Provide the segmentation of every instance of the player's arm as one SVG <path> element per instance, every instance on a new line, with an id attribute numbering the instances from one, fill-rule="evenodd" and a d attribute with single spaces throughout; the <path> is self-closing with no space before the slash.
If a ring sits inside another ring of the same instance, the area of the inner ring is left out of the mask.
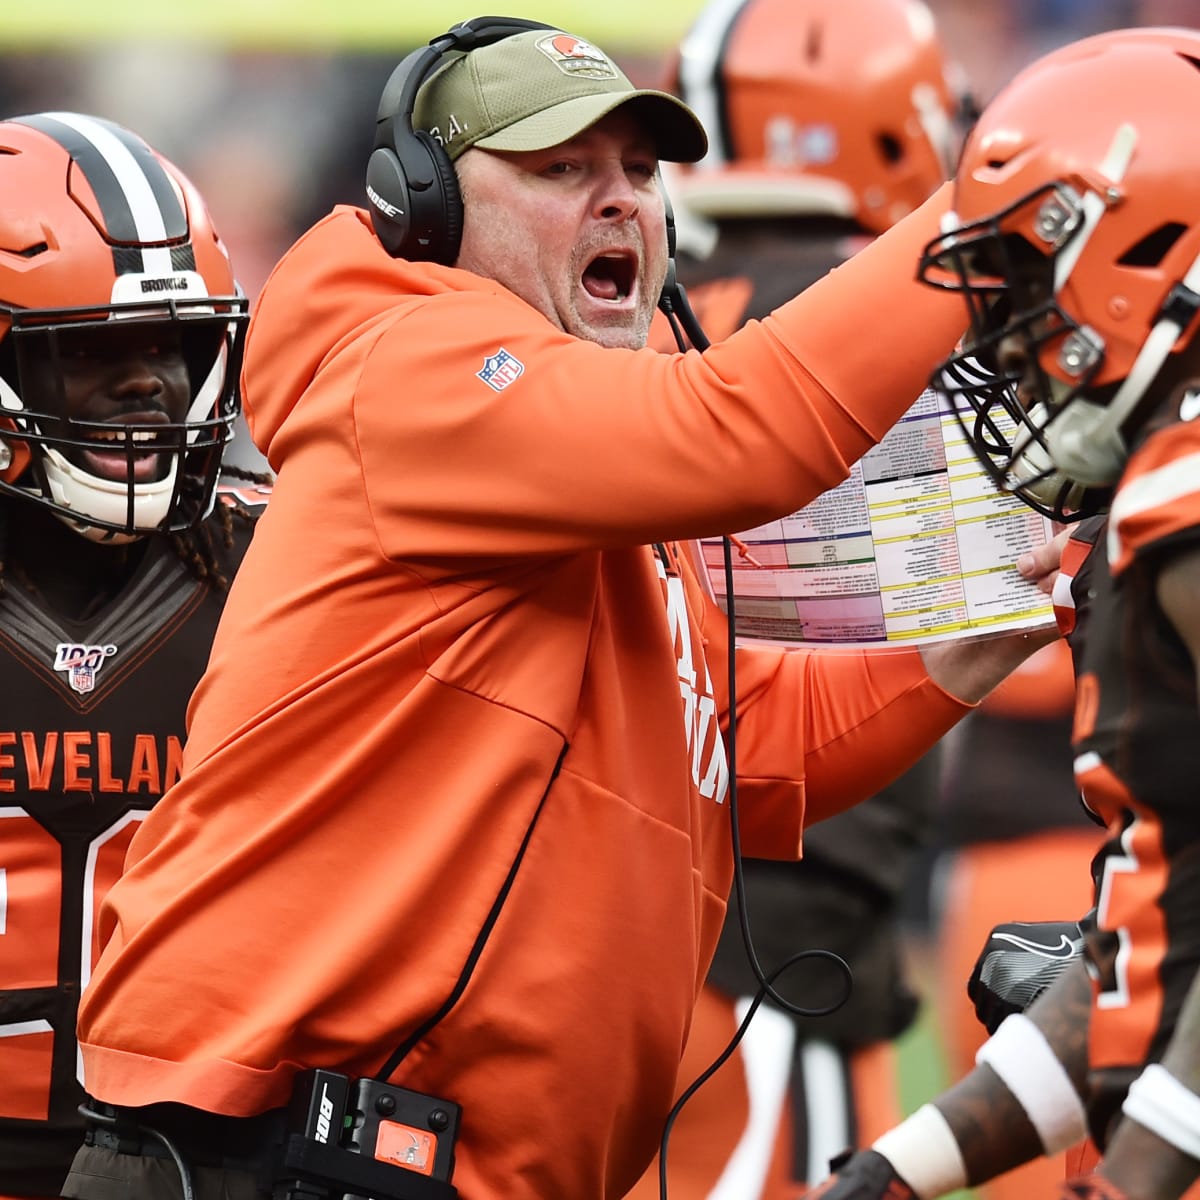
<path id="1" fill-rule="evenodd" d="M 1200 975 L 1189 989 L 1172 1038 L 1160 1064 L 1148 1066 L 1133 1084 L 1123 1107 L 1125 1114 L 1108 1147 L 1098 1173 L 1130 1196 L 1152 1195 L 1161 1200 L 1179 1198 L 1200 1175 Z M 1161 608 L 1192 655 L 1200 687 L 1200 548 L 1176 555 L 1159 570 L 1156 594 Z"/>
<path id="2" fill-rule="evenodd" d="M 1124 1115 L 1109 1144 L 1097 1173 L 1128 1197 L 1153 1196 L 1158 1200 L 1178 1200 L 1200 1176 L 1200 1037 L 1200 975 L 1189 990 L 1173 1036 L 1161 1064 L 1148 1066 L 1132 1085 L 1123 1107 Z"/>
<path id="3" fill-rule="evenodd" d="M 930 1200 L 967 1186 L 975 1186 L 1032 1159 L 1067 1148 L 1086 1134 L 1082 1095 L 1087 1066 L 1087 1033 L 1092 989 L 1082 959 L 1078 958 L 1032 1005 L 1027 1014 L 1009 1017 L 981 1050 L 975 1067 L 967 1076 L 877 1140 L 870 1150 L 857 1153 L 841 1164 L 830 1179 L 809 1193 L 807 1200 Z"/>
<path id="4" fill-rule="evenodd" d="M 1159 571 L 1157 581 L 1157 597 L 1159 605 L 1190 652 L 1200 685 L 1200 547 L 1173 556 Z"/>

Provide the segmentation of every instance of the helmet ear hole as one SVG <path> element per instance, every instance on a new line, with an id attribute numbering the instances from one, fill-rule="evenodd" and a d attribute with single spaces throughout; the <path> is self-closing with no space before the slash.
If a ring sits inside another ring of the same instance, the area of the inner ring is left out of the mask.
<path id="1" fill-rule="evenodd" d="M 1121 255 L 1117 262 L 1121 266 L 1144 268 L 1151 268 L 1159 265 L 1176 243 L 1187 231 L 1187 227 L 1177 222 L 1166 222 L 1143 236 L 1132 246 Z"/>
<path id="2" fill-rule="evenodd" d="M 891 133 L 884 132 L 877 135 L 876 140 L 881 155 L 886 163 L 893 164 L 900 162 L 904 157 L 905 152 L 901 140 Z"/>

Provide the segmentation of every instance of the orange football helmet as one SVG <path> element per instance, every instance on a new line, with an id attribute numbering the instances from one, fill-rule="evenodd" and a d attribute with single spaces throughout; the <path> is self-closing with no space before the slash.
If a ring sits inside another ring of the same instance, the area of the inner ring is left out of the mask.
<path id="1" fill-rule="evenodd" d="M 130 132 L 108 121 L 73 113 L 42 113 L 0 121 L 0 317 L 0 490 L 47 506 L 85 536 L 110 542 L 189 528 L 211 511 L 222 452 L 239 409 L 237 385 L 247 306 L 200 195 L 179 170 Z M 31 378 L 45 379 L 48 365 L 61 393 L 60 357 L 74 330 L 100 330 L 117 321 L 169 327 L 178 336 L 190 378 L 191 398 L 184 421 L 115 425 L 42 412 Z M 126 467 L 103 475 L 87 470 L 88 454 L 102 441 L 106 460 L 123 453 Z M 150 480 L 144 465 L 151 454 L 161 463 Z"/>
<path id="2" fill-rule="evenodd" d="M 1069 521 L 1104 509 L 1123 468 L 1133 440 L 1159 403 L 1152 385 L 1169 357 L 1189 345 L 1200 325 L 1200 170 L 1179 130 L 1179 115 L 1200 107 L 1200 31 L 1145 27 L 1099 34 L 1053 52 L 1020 73 L 986 108 L 965 144 L 944 233 L 926 248 L 919 271 L 925 282 L 963 292 L 972 326 L 961 348 L 935 374 L 935 384 L 953 401 L 973 450 L 997 482 L 1046 515 Z"/>
<path id="3" fill-rule="evenodd" d="M 950 67 L 938 37 L 933 16 L 923 0 L 711 0 L 682 41 L 669 70 L 669 86 L 697 112 L 709 133 L 710 151 L 702 161 L 673 171 L 672 192 L 683 205 L 702 217 L 825 215 L 852 218 L 870 233 L 882 232 L 922 202 L 949 176 L 958 138 L 956 119 L 960 105 L 949 84 Z"/>

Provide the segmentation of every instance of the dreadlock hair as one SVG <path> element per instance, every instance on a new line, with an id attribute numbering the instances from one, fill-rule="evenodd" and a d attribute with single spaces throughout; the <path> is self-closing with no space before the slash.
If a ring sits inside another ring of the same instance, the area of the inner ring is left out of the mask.
<path id="1" fill-rule="evenodd" d="M 220 568 L 216 551 L 218 537 L 226 549 L 233 546 L 233 531 L 235 522 L 251 526 L 255 524 L 261 512 L 253 511 L 232 493 L 223 493 L 218 489 L 217 502 L 214 507 L 213 521 L 205 521 L 186 531 L 169 535 L 173 549 L 195 577 L 223 593 L 228 591 L 229 579 Z M 236 479 L 266 488 L 272 483 L 272 475 L 250 471 L 227 464 L 222 469 L 222 476 Z"/>
<path id="2" fill-rule="evenodd" d="M 232 493 L 218 491 L 218 498 L 211 518 L 186 531 L 168 535 L 168 540 L 175 553 L 197 580 L 205 582 L 221 593 L 228 592 L 230 580 L 218 563 L 218 544 L 227 549 L 233 546 L 233 533 L 236 523 L 253 527 L 262 511 L 251 509 Z M 22 566 L 8 562 L 8 502 L 0 505 L 0 592 L 4 591 L 8 570 L 11 564 L 23 585 L 36 595 L 39 591 Z M 253 472 L 230 465 L 223 465 L 222 478 L 236 479 L 269 490 L 274 477 L 267 473 Z"/>

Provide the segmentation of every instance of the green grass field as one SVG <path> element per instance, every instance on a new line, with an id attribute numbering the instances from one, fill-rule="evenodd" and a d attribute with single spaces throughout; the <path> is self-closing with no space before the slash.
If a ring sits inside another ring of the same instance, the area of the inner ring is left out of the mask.
<path id="1" fill-rule="evenodd" d="M 897 1041 L 899 1065 L 900 1100 L 904 1113 L 910 1114 L 951 1082 L 938 1035 L 938 1018 L 932 973 L 925 962 L 925 950 L 919 946 L 913 946 L 911 955 L 914 978 L 924 998 L 916 1023 Z M 968 1200 L 976 1195 L 972 1189 L 965 1189 L 952 1194 L 947 1200 Z"/>

